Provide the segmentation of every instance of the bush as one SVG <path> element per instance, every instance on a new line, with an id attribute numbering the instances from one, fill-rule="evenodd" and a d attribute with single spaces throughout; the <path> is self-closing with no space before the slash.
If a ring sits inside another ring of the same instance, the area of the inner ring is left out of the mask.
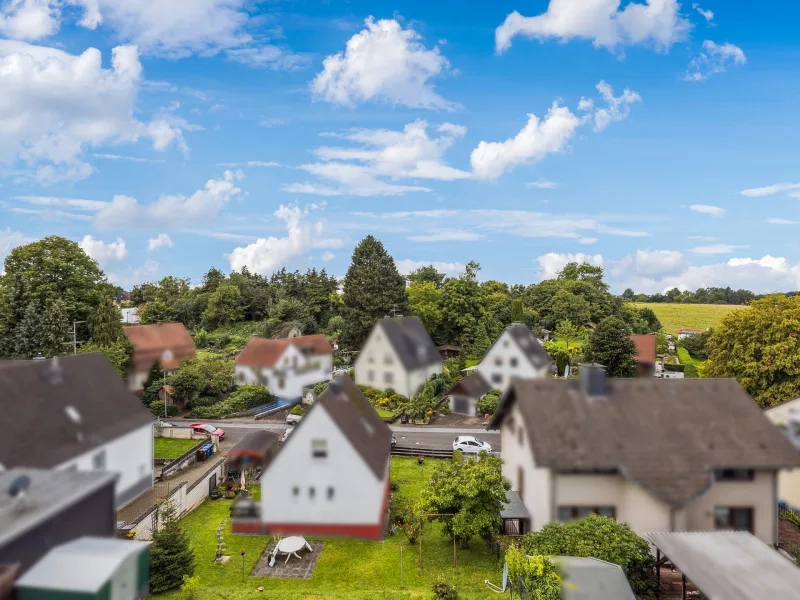
<path id="1" fill-rule="evenodd" d="M 234 388 L 233 380 L 234 374 L 234 365 L 233 361 L 218 359 L 193 359 L 182 362 L 178 370 L 169 377 L 168 382 L 172 387 L 177 398 L 191 402 L 200 397 L 207 396 L 219 397 Z"/>
<path id="2" fill-rule="evenodd" d="M 208 419 L 218 419 L 222 418 L 228 414 L 227 408 L 224 402 L 220 402 L 211 406 L 203 406 L 195 408 L 190 411 L 189 416 L 193 418 Z"/>
<path id="3" fill-rule="evenodd" d="M 526 534 L 523 541 L 525 553 L 531 555 L 592 557 L 619 565 L 624 571 L 634 593 L 640 596 L 650 597 L 656 594 L 655 558 L 650 554 L 650 546 L 646 540 L 638 536 L 626 525 L 618 523 L 613 518 L 590 515 L 582 519 L 566 523 L 549 523 L 539 531 Z"/>
<path id="4" fill-rule="evenodd" d="M 200 582 L 199 576 L 193 576 L 183 575 L 183 582 L 180 589 L 184 594 L 184 600 L 197 600 L 199 597 L 199 593 L 203 588 Z"/>
<path id="5" fill-rule="evenodd" d="M 194 341 L 197 348 L 206 348 L 209 342 L 209 337 L 208 332 L 202 328 L 198 331 L 197 331 L 194 337 Z"/>
<path id="6" fill-rule="evenodd" d="M 407 538 L 410 544 L 416 543 L 420 530 L 420 520 L 413 507 L 410 502 L 405 497 L 394 495 L 391 500 L 390 507 L 390 524 L 401 530 Z"/>
<path id="7" fill-rule="evenodd" d="M 677 372 L 685 372 L 686 365 L 682 364 L 665 363 L 663 366 L 666 371 Z"/>
<path id="8" fill-rule="evenodd" d="M 166 415 L 165 412 L 165 405 L 163 401 L 159 400 L 155 400 L 149 404 L 149 408 L 152 414 L 157 417 L 161 418 L 168 417 L 173 417 L 178 414 L 178 410 L 177 406 L 170 404 L 167 405 Z"/>
<path id="9" fill-rule="evenodd" d="M 265 388 L 257 385 L 246 385 L 238 388 L 232 393 L 226 401 L 231 412 L 242 412 L 268 403 L 274 400 L 274 396 Z"/>
<path id="10" fill-rule="evenodd" d="M 300 416 L 302 416 L 306 413 L 302 404 L 298 404 L 294 406 L 290 412 L 291 415 Z"/>
<path id="11" fill-rule="evenodd" d="M 218 397 L 208 396 L 204 396 L 196 399 L 187 404 L 190 409 L 212 406 L 220 402 L 220 400 Z"/>
<path id="12" fill-rule="evenodd" d="M 446 582 L 440 581 L 434 583 L 432 589 L 435 599 L 440 600 L 458 600 L 458 594 L 455 588 Z"/>
<path id="13" fill-rule="evenodd" d="M 493 415 L 499 405 L 500 397 L 503 393 L 498 390 L 490 390 L 487 394 L 480 399 L 477 404 L 477 413 L 480 417 L 485 414 Z"/>
<path id="14" fill-rule="evenodd" d="M 685 366 L 684 373 L 685 378 L 696 378 L 699 376 L 697 367 L 693 364 L 687 364 L 683 366 Z"/>

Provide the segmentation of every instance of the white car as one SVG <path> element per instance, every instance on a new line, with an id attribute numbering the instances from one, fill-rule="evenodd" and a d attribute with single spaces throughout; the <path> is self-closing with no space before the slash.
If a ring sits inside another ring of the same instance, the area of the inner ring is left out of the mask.
<path id="1" fill-rule="evenodd" d="M 456 437 L 453 443 L 453 451 L 460 450 L 465 454 L 476 454 L 483 449 L 489 452 L 493 451 L 491 445 L 475 437 L 471 436 L 459 435 L 461 436 Z"/>
<path id="2" fill-rule="evenodd" d="M 279 440 L 279 443 L 283 443 L 287 440 L 289 435 L 291 434 L 294 429 L 294 427 L 288 427 L 284 432 Z"/>

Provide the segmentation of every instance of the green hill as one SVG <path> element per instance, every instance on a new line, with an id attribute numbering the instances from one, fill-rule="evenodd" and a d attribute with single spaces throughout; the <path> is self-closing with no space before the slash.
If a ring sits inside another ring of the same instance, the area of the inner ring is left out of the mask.
<path id="1" fill-rule="evenodd" d="M 676 334 L 678 330 L 683 328 L 698 329 L 704 329 L 716 326 L 724 316 L 733 311 L 747 308 L 746 306 L 736 305 L 694 304 L 666 303 L 635 303 L 636 308 L 647 307 L 652 309 L 667 333 Z"/>

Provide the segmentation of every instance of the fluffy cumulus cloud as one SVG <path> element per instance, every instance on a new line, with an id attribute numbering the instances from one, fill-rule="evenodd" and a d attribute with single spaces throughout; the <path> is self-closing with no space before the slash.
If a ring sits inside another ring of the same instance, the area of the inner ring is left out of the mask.
<path id="1" fill-rule="evenodd" d="M 365 20 L 366 28 L 351 37 L 344 51 L 327 57 L 323 63 L 323 69 L 314 79 L 311 85 L 312 93 L 331 103 L 348 106 L 372 100 L 416 108 L 452 109 L 456 106 L 435 93 L 431 80 L 449 70 L 449 63 L 436 46 L 428 50 L 422 42 L 420 35 L 410 28 L 404 28 L 397 20 L 384 19 L 376 21 L 372 16 Z"/>
<path id="2" fill-rule="evenodd" d="M 638 93 L 625 89 L 620 97 L 615 97 L 611 86 L 602 80 L 597 86 L 605 105 L 597 106 L 593 100 L 584 98 L 579 102 L 578 111 L 585 113 L 580 117 L 566 107 L 555 101 L 544 118 L 540 119 L 534 114 L 528 114 L 528 124 L 513 137 L 501 142 L 491 142 L 481 141 L 471 154 L 470 160 L 474 173 L 481 179 L 492 179 L 498 177 L 508 170 L 520 164 L 538 162 L 550 154 L 562 152 L 582 125 L 593 121 L 595 131 L 601 131 L 614 121 L 620 121 L 629 115 L 631 104 L 641 100 Z"/>
<path id="3" fill-rule="evenodd" d="M 107 264 L 111 262 L 124 260 L 127 256 L 127 250 L 125 241 L 119 237 L 113 242 L 105 242 L 95 238 L 90 235 L 86 235 L 79 243 L 79 245 L 87 255 L 102 265 Z"/>
<path id="4" fill-rule="evenodd" d="M 433 135 L 428 135 L 429 125 L 426 121 L 418 120 L 405 126 L 402 131 L 379 129 L 354 129 L 342 135 L 334 136 L 356 144 L 347 146 L 323 146 L 313 151 L 321 162 L 300 166 L 302 170 L 314 175 L 324 182 L 305 182 L 291 184 L 285 187 L 286 191 L 297 193 L 308 193 L 326 196 L 346 195 L 357 196 L 386 196 L 399 195 L 409 192 L 426 192 L 431 190 L 427 187 L 403 185 L 393 181 L 410 178 L 446 181 L 470 178 L 472 173 L 451 167 L 444 162 L 443 156 L 456 140 L 464 136 L 466 131 L 464 127 L 448 123 L 441 124 L 433 128 Z"/>
<path id="5" fill-rule="evenodd" d="M 222 178 L 208 180 L 203 188 L 188 196 L 180 195 L 164 195 L 151 204 L 142 206 L 135 198 L 118 194 L 95 215 L 95 226 L 101 229 L 115 229 L 134 226 L 155 227 L 162 227 L 164 223 L 176 223 L 182 226 L 204 223 L 215 218 L 231 199 L 241 193 L 241 189 L 236 186 L 243 176 L 241 172 L 225 171 Z"/>
<path id="6" fill-rule="evenodd" d="M 722 217 L 726 212 L 726 210 L 716 206 L 710 205 L 690 205 L 689 209 L 695 212 L 703 214 L 707 214 L 716 217 Z"/>
<path id="7" fill-rule="evenodd" d="M 789 183 L 780 183 L 762 187 L 745 189 L 739 192 L 743 197 L 754 198 L 768 196 L 780 193 L 785 193 L 791 197 L 796 197 L 800 196 L 800 183 Z"/>
<path id="8" fill-rule="evenodd" d="M 18 231 L 11 230 L 8 226 L 4 229 L 0 229 L 0 260 L 3 260 L 15 247 L 29 243 L 35 240 L 33 238 L 29 237 Z M 4 270 L 0 269 L 0 275 L 4 274 Z"/>
<path id="9" fill-rule="evenodd" d="M 747 248 L 749 246 L 743 245 L 721 244 L 711 244 L 709 245 L 698 246 L 691 249 L 692 253 L 700 255 L 729 254 L 739 249 Z"/>
<path id="10" fill-rule="evenodd" d="M 335 248 L 342 244 L 339 240 L 325 237 L 325 223 L 323 219 L 311 220 L 312 213 L 325 207 L 323 205 L 312 204 L 301 208 L 297 205 L 281 206 L 273 214 L 286 228 L 288 234 L 284 237 L 276 237 L 260 238 L 246 246 L 235 248 L 231 253 L 226 255 L 232 270 L 240 270 L 246 266 L 250 271 L 264 275 L 269 275 L 312 249 Z"/>
<path id="11" fill-rule="evenodd" d="M 148 239 L 147 243 L 147 247 L 148 251 L 152 252 L 164 248 L 170 248 L 174 246 L 171 237 L 166 233 L 159 233 L 156 237 Z"/>
<path id="12" fill-rule="evenodd" d="M 450 277 L 456 277 L 466 270 L 465 264 L 457 262 L 430 261 L 406 259 L 396 260 L 396 266 L 400 274 L 406 275 L 422 267 L 432 265 L 438 271 Z"/>
<path id="13" fill-rule="evenodd" d="M 612 50 L 624 45 L 650 44 L 658 50 L 665 50 L 685 37 L 692 25 L 679 13 L 680 6 L 677 0 L 649 0 L 626 2 L 619 0 L 550 0 L 547 11 L 534 17 L 526 17 L 515 11 L 508 15 L 504 22 L 495 31 L 496 52 L 503 52 L 510 47 L 513 38 L 520 35 L 541 40 L 553 38 L 563 41 L 578 39 L 591 40 L 594 45 Z"/>
<path id="14" fill-rule="evenodd" d="M 746 56 L 741 48 L 730 43 L 717 44 L 710 40 L 704 40 L 702 51 L 690 61 L 684 80 L 692 82 L 700 82 L 705 80 L 713 74 L 726 72 L 728 67 L 747 64 Z"/>
<path id="15" fill-rule="evenodd" d="M 595 266 L 604 267 L 605 261 L 602 255 L 598 254 L 592 255 L 581 253 L 568 253 L 564 254 L 551 252 L 533 259 L 541 269 L 539 275 L 542 280 L 555 278 L 558 274 L 567 264 L 572 262 L 583 263 L 588 263 Z"/>
<path id="16" fill-rule="evenodd" d="M 162 151 L 170 144 L 153 134 L 149 125 L 138 121 L 134 116 L 136 94 L 142 79 L 142 68 L 136 46 L 119 46 L 112 49 L 111 69 L 103 69 L 101 52 L 92 48 L 76 56 L 57 49 L 0 39 L 0 137 L 0 161 L 8 163 L 20 161 L 28 165 L 27 177 L 45 183 L 86 178 L 94 169 L 82 159 L 85 149 L 108 143 L 136 142 L 141 136 L 153 138 L 154 147 Z"/>
<path id="17" fill-rule="evenodd" d="M 626 256 L 611 269 L 614 276 L 626 278 L 628 277 L 655 278 L 678 274 L 684 271 L 688 265 L 687 261 L 683 253 L 678 251 L 662 250 L 649 251 L 640 249 L 633 255 Z"/>

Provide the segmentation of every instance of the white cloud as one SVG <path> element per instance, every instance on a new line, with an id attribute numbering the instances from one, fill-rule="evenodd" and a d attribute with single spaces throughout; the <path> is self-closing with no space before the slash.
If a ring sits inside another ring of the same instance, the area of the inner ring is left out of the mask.
<path id="1" fill-rule="evenodd" d="M 421 36 L 410 28 L 404 29 L 397 20 L 382 19 L 376 22 L 372 16 L 365 20 L 366 28 L 351 37 L 344 51 L 327 57 L 323 62 L 323 69 L 312 82 L 311 89 L 314 94 L 332 103 L 347 106 L 353 106 L 362 102 L 373 100 L 415 108 L 453 109 L 456 105 L 439 96 L 434 90 L 431 79 L 448 71 L 449 63 L 436 46 L 429 50 L 421 43 Z"/>
<path id="2" fill-rule="evenodd" d="M 706 80 L 710 75 L 725 72 L 730 66 L 747 64 L 746 57 L 742 49 L 735 45 L 730 43 L 717 44 L 710 40 L 704 40 L 703 45 L 703 51 L 696 56 L 690 61 L 684 80 L 692 82 L 700 82 Z"/>
<path id="3" fill-rule="evenodd" d="M 149 252 L 155 251 L 161 248 L 170 248 L 174 246 L 170 236 L 165 233 L 160 233 L 154 238 L 149 238 L 147 242 L 147 248 Z"/>
<path id="4" fill-rule="evenodd" d="M 152 164 L 164 163 L 165 161 L 161 159 L 153 159 L 138 157 L 104 153 L 92 153 L 91 157 L 107 160 L 117 160 L 141 163 L 154 163 Z"/>
<path id="5" fill-rule="evenodd" d="M 403 275 L 407 275 L 412 272 L 422 267 L 432 265 L 438 272 L 443 273 L 447 276 L 452 277 L 456 277 L 465 271 L 466 267 L 464 263 L 454 262 L 430 261 L 424 261 L 408 259 L 402 259 L 395 262 L 398 272 Z"/>
<path id="6" fill-rule="evenodd" d="M 599 254 L 592 255 L 581 253 L 571 253 L 563 254 L 551 252 L 533 259 L 539 264 L 541 271 L 539 275 L 542 280 L 555 278 L 558 274 L 567 264 L 572 262 L 583 263 L 585 262 L 595 266 L 603 267 L 605 263 L 603 256 Z"/>
<path id="7" fill-rule="evenodd" d="M 780 183 L 758 188 L 745 189 L 739 192 L 742 196 L 753 198 L 771 195 L 783 192 L 791 192 L 795 190 L 800 190 L 800 183 Z"/>
<path id="8" fill-rule="evenodd" d="M 706 21 L 710 24 L 714 17 L 713 11 L 709 10 L 705 10 L 696 3 L 692 3 L 692 8 L 698 12 Z"/>
<path id="9" fill-rule="evenodd" d="M 4 230 L 0 229 L 0 259 L 4 259 L 15 247 L 20 246 L 35 241 L 35 238 L 29 237 L 18 231 L 14 231 L 7 227 Z M 0 274 L 1 276 L 4 272 Z"/>
<path id="10" fill-rule="evenodd" d="M 321 260 L 324 262 L 328 262 L 334 259 L 335 258 L 335 254 L 329 251 L 325 251 L 321 256 Z"/>
<path id="11" fill-rule="evenodd" d="M 448 123 L 441 124 L 433 129 L 438 135 L 428 136 L 428 122 L 418 120 L 406 125 L 402 131 L 379 129 L 353 129 L 344 134 L 331 136 L 357 143 L 355 147 L 324 146 L 314 150 L 315 155 L 324 162 L 302 165 L 300 168 L 326 181 L 324 186 L 313 182 L 296 183 L 286 186 L 283 190 L 296 193 L 308 193 L 326 196 L 343 195 L 359 196 L 400 195 L 409 192 L 429 192 L 429 187 L 409 186 L 388 182 L 411 178 L 449 181 L 470 178 L 472 173 L 451 167 L 444 162 L 443 156 L 456 140 L 464 136 L 466 128 Z"/>
<path id="12" fill-rule="evenodd" d="M 474 232 L 462 230 L 453 230 L 448 229 L 428 234 L 408 236 L 410 240 L 418 242 L 439 242 L 462 241 L 476 241 L 484 238 L 485 236 Z"/>
<path id="13" fill-rule="evenodd" d="M 58 32 L 60 23 L 60 12 L 58 6 L 50 0 L 7 0 L 0 9 L 0 33 L 8 38 L 24 40 L 35 40 L 52 35 Z"/>
<path id="14" fill-rule="evenodd" d="M 108 273 L 108 280 L 113 283 L 127 289 L 131 288 L 146 281 L 155 279 L 159 271 L 159 264 L 153 260 L 148 258 L 142 266 L 130 269 L 126 272 L 122 274 L 118 273 Z"/>
<path id="15" fill-rule="evenodd" d="M 709 244 L 711 245 L 699 246 L 691 249 L 692 253 L 700 255 L 724 254 L 728 254 L 738 249 L 749 247 L 745 245 L 717 244 Z"/>
<path id="16" fill-rule="evenodd" d="M 43 196 L 13 196 L 11 199 L 38 206 L 66 208 L 90 212 L 96 212 L 105 207 L 107 203 L 102 201 L 61 197 Z"/>
<path id="17" fill-rule="evenodd" d="M 0 124 L 0 160 L 7 163 L 19 160 L 37 168 L 22 179 L 35 179 L 45 184 L 88 177 L 94 169 L 83 160 L 84 149 L 108 143 L 136 142 L 141 136 L 152 137 L 148 127 L 134 117 L 136 94 L 142 79 L 142 68 L 135 46 L 117 46 L 112 51 L 112 69 L 103 69 L 99 50 L 90 48 L 77 57 L 57 49 L 6 40 L 0 40 Z M 160 150 L 167 146 L 154 138 L 154 144 Z"/>
<path id="18" fill-rule="evenodd" d="M 558 38 L 561 42 L 577 38 L 591 40 L 595 46 L 613 50 L 619 46 L 642 44 L 650 44 L 658 50 L 668 50 L 671 45 L 683 39 L 691 28 L 691 24 L 680 15 L 678 0 L 649 0 L 626 3 L 624 9 L 620 10 L 621 0 L 551 0 L 546 12 L 534 17 L 524 17 L 514 10 L 495 31 L 496 51 L 503 52 L 510 47 L 512 39 L 518 35 L 539 39 Z"/>
<path id="19" fill-rule="evenodd" d="M 591 237 L 582 237 L 578 238 L 578 243 L 584 245 L 590 245 L 595 243 L 600 240 L 597 239 L 599 238 Z"/>
<path id="20" fill-rule="evenodd" d="M 296 205 L 282 205 L 275 211 L 274 216 L 285 224 L 287 231 L 287 237 L 276 237 L 260 238 L 247 246 L 235 248 L 231 253 L 226 255 L 233 270 L 237 271 L 245 267 L 256 273 L 268 275 L 310 250 L 316 248 L 335 248 L 341 245 L 341 241 L 325 237 L 325 222 L 321 219 L 311 223 L 308 219 L 311 213 L 325 207 L 313 204 L 301 208 Z"/>
<path id="21" fill-rule="evenodd" d="M 218 163 L 218 166 L 229 167 L 227 168 L 246 167 L 266 167 L 264 168 L 280 167 L 282 164 L 272 161 L 249 160 L 251 161 L 237 162 Z"/>
<path id="22" fill-rule="evenodd" d="M 517 135 L 502 142 L 491 142 L 481 141 L 471 154 L 470 161 L 474 172 L 479 178 L 490 179 L 498 177 L 508 170 L 520 164 L 540 161 L 549 154 L 562 152 L 581 126 L 593 119 L 595 131 L 602 131 L 609 123 L 626 118 L 630 111 L 629 104 L 641 100 L 638 93 L 625 89 L 620 97 L 614 97 L 612 87 L 602 80 L 596 87 L 606 103 L 605 107 L 597 108 L 593 101 L 582 98 L 578 109 L 588 113 L 580 118 L 558 102 L 554 102 L 544 119 L 540 120 L 535 114 L 529 114 L 528 123 Z"/>
<path id="23" fill-rule="evenodd" d="M 78 243 L 87 255 L 102 265 L 112 262 L 124 260 L 127 255 L 127 250 L 125 241 L 121 238 L 116 238 L 116 241 L 108 243 L 102 241 L 94 238 L 90 235 L 85 235 L 83 239 Z"/>
<path id="24" fill-rule="evenodd" d="M 685 256 L 680 251 L 660 250 L 652 251 L 638 250 L 635 255 L 625 257 L 611 270 L 616 277 L 629 277 L 634 276 L 648 278 L 657 278 L 680 273 L 684 271 L 688 265 Z"/>
<path id="25" fill-rule="evenodd" d="M 115 195 L 110 203 L 109 203 L 96 214 L 94 225 L 100 229 L 107 229 L 120 228 L 133 225 L 138 220 L 139 214 L 138 203 L 136 199 L 125 195 Z"/>
<path id="26" fill-rule="evenodd" d="M 557 183 L 550 181 L 541 179 L 533 182 L 525 182 L 525 188 L 546 189 L 555 189 L 558 185 Z"/>
<path id="27" fill-rule="evenodd" d="M 726 210 L 716 206 L 710 205 L 690 205 L 689 208 L 691 210 L 698 213 L 711 215 L 715 217 L 722 217 L 726 212 Z"/>
<path id="28" fill-rule="evenodd" d="M 771 224 L 784 225 L 795 225 L 800 224 L 800 221 L 790 220 L 783 218 L 777 218 L 771 217 L 767 219 L 767 222 Z"/>
<path id="29" fill-rule="evenodd" d="M 81 221 L 90 221 L 91 217 L 87 215 L 50 208 L 44 208 L 36 209 L 17 207 L 10 207 L 8 210 L 13 213 L 38 217 L 45 220 L 59 221 L 65 219 Z"/>

